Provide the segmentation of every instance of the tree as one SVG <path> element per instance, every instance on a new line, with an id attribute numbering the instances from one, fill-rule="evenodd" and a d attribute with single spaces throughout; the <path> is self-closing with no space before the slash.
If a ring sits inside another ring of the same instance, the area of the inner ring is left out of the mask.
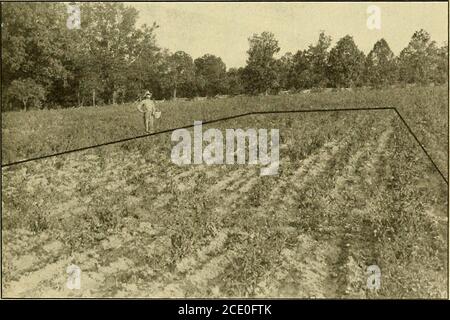
<path id="1" fill-rule="evenodd" d="M 445 45 L 438 49 L 437 52 L 435 59 L 436 69 L 436 71 L 433 77 L 433 81 L 437 83 L 444 83 L 448 82 L 448 72 L 449 68 L 448 61 L 448 44 L 445 44 Z"/>
<path id="2" fill-rule="evenodd" d="M 244 68 L 230 68 L 227 73 L 227 92 L 232 95 L 238 95 L 244 93 L 245 90 L 244 85 L 242 78 L 242 76 Z"/>
<path id="3" fill-rule="evenodd" d="M 178 91 L 182 91 L 181 94 L 183 96 L 194 96 L 194 82 L 195 70 L 193 61 L 190 55 L 183 51 L 178 51 L 173 54 L 168 56 L 165 62 L 165 69 L 164 73 L 162 77 L 162 85 L 165 90 L 170 90 L 174 99 L 178 97 Z"/>
<path id="4" fill-rule="evenodd" d="M 140 95 L 147 90 L 151 90 L 155 98 L 160 99 L 166 97 L 160 81 L 167 69 L 167 61 L 170 54 L 169 54 L 167 50 L 163 50 L 157 47 L 155 39 L 154 30 L 158 26 L 154 25 L 150 28 L 145 26 L 140 30 L 136 36 L 135 52 L 134 57 L 129 64 L 127 75 L 127 82 L 134 85 L 128 85 L 125 97 L 128 100 L 134 100 Z"/>
<path id="5" fill-rule="evenodd" d="M 331 43 L 331 38 L 322 31 L 319 35 L 318 42 L 314 45 L 310 45 L 307 50 L 302 51 L 300 50 L 293 56 L 293 66 L 291 74 L 289 78 L 290 86 L 297 88 L 326 87 L 329 81 L 327 73 L 328 71 L 328 64 L 329 54 L 328 49 Z"/>
<path id="6" fill-rule="evenodd" d="M 346 35 L 338 41 L 336 45 L 331 49 L 329 59 L 329 74 L 332 85 L 336 87 L 351 87 L 361 85 L 363 82 L 363 78 L 365 57 L 363 52 L 358 49 L 353 39 L 350 35 Z"/>
<path id="7" fill-rule="evenodd" d="M 195 65 L 195 76 L 197 83 L 197 87 L 198 93 L 202 96 L 214 96 L 220 93 L 224 93 L 226 86 L 226 66 L 223 62 L 221 58 L 210 54 L 206 54 L 199 58 L 195 59 L 194 63 Z"/>
<path id="8" fill-rule="evenodd" d="M 306 56 L 305 51 L 299 50 L 293 57 L 293 64 L 291 72 L 289 78 L 289 86 L 298 89 L 311 87 L 310 78 L 310 72 L 309 70 L 310 66 L 308 60 Z"/>
<path id="9" fill-rule="evenodd" d="M 66 49 L 68 42 L 66 22 L 66 9 L 63 3 L 3 3 L 1 16 L 2 26 L 2 89 L 6 91 L 15 79 L 30 79 L 26 81 L 29 85 L 32 80 L 47 90 L 51 90 L 52 85 L 59 82 L 62 86 L 66 86 L 70 73 L 64 63 L 67 57 L 72 53 Z"/>
<path id="10" fill-rule="evenodd" d="M 331 44 L 331 37 L 325 35 L 324 31 L 320 31 L 318 42 L 314 45 L 310 45 L 308 49 L 305 53 L 305 59 L 307 60 L 308 70 L 308 76 L 309 80 L 308 87 L 326 87 L 328 84 L 328 64 L 329 54 L 328 50 Z"/>
<path id="11" fill-rule="evenodd" d="M 99 80 L 98 87 L 102 88 L 101 96 L 104 100 L 114 104 L 119 95 L 124 95 L 130 85 L 129 78 L 130 71 L 141 68 L 151 61 L 144 61 L 145 58 L 150 59 L 156 49 L 154 31 L 158 27 L 155 23 L 149 28 L 146 24 L 140 29 L 136 28 L 138 13 L 136 9 L 117 2 L 107 3 L 97 2 L 99 3 L 83 3 L 81 7 L 82 12 L 81 29 L 83 34 L 84 46 L 89 51 L 82 51 L 86 54 L 84 64 L 90 66 L 90 70 L 95 70 Z M 88 76 L 87 81 L 93 83 L 93 78 Z M 142 77 L 138 77 L 141 82 L 142 85 Z"/>
<path id="12" fill-rule="evenodd" d="M 432 81 L 434 75 L 437 71 L 436 57 L 438 56 L 438 50 L 434 41 L 432 41 L 430 35 L 424 30 L 422 29 L 415 32 L 412 37 L 407 47 L 402 50 L 399 56 L 399 63 L 400 81 L 407 83 L 420 83 L 425 84 Z"/>
<path id="13" fill-rule="evenodd" d="M 33 79 L 28 78 L 21 80 L 13 80 L 8 90 L 8 96 L 10 100 L 16 99 L 22 103 L 25 111 L 27 111 L 27 109 L 30 105 L 29 104 L 30 102 L 32 107 L 41 107 L 41 103 L 45 100 L 46 93 L 44 87 L 36 83 Z"/>
<path id="14" fill-rule="evenodd" d="M 394 83 L 397 78 L 397 70 L 395 56 L 387 43 L 384 39 L 380 39 L 380 40 L 376 42 L 373 48 L 368 55 L 366 59 L 365 68 L 365 78 L 367 83 L 374 86 L 383 86 Z"/>
<path id="15" fill-rule="evenodd" d="M 66 105 L 83 104 L 88 101 L 106 102 L 115 103 L 130 98 L 136 90 L 135 86 L 143 87 L 149 83 L 148 77 L 154 76 L 153 68 L 158 57 L 159 48 L 157 48 L 154 33 L 158 25 L 136 27 L 138 11 L 121 3 L 80 3 L 81 17 L 81 28 L 77 30 L 67 28 L 67 9 L 65 3 L 5 3 L 2 7 L 2 89 L 6 92 L 12 81 L 20 79 L 32 79 L 46 90 L 48 103 Z"/>
<path id="16" fill-rule="evenodd" d="M 280 48 L 277 41 L 272 33 L 268 32 L 264 32 L 259 35 L 255 34 L 249 39 L 250 48 L 247 52 L 248 54 L 247 65 L 244 70 L 243 75 L 247 92 L 254 93 L 261 93 L 263 92 L 267 94 L 270 89 L 278 86 L 276 68 L 276 62 L 274 55 L 280 51 Z"/>
<path id="17" fill-rule="evenodd" d="M 288 52 L 281 57 L 281 58 L 276 61 L 276 66 L 278 77 L 278 83 L 280 88 L 286 89 L 290 89 L 291 87 L 290 83 L 290 79 L 292 72 L 292 71 L 294 64 L 293 57 L 292 53 Z"/>

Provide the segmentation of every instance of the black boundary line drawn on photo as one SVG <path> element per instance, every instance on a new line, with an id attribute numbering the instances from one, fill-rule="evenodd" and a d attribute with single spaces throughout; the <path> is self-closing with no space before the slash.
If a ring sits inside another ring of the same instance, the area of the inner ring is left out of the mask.
<path id="1" fill-rule="evenodd" d="M 271 111 L 257 111 L 239 114 L 218 119 L 209 120 L 201 122 L 203 125 L 215 123 L 228 120 L 240 118 L 248 116 L 257 115 L 285 114 L 290 113 L 308 113 L 331 112 L 341 112 L 366 111 L 393 110 L 396 114 L 425 154 L 435 169 L 448 186 L 448 180 L 436 164 L 416 135 L 397 109 L 394 107 L 375 107 L 369 108 L 352 108 L 330 109 L 317 109 L 295 110 Z M 21 164 L 39 160 L 63 155 L 87 150 L 96 148 L 130 141 L 171 132 L 180 129 L 186 129 L 193 128 L 195 125 L 187 125 L 181 127 L 169 129 L 137 136 L 117 140 L 99 144 L 69 150 L 52 154 L 31 158 L 21 160 L 1 165 L 1 168 L 5 168 Z"/>

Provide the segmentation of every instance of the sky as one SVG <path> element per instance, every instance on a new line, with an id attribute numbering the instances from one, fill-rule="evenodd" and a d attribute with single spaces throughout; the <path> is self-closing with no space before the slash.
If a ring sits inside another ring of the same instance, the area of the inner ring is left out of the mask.
<path id="1" fill-rule="evenodd" d="M 277 57 L 287 52 L 294 52 L 305 49 L 311 44 L 316 43 L 321 30 L 331 37 L 334 43 L 347 34 L 352 35 L 359 48 L 367 54 L 378 39 L 385 38 L 394 53 L 398 54 L 408 43 L 415 30 L 425 29 L 440 46 L 448 41 L 448 2 L 422 3 L 385 3 L 381 2 L 349 3 L 270 3 L 266 2 L 256 3 L 199 3 L 126 3 L 139 11 L 138 25 L 156 23 L 160 26 L 155 33 L 158 45 L 173 52 L 180 50 L 187 52 L 195 59 L 207 53 L 216 55 L 222 58 L 228 68 L 245 66 L 247 57 L 248 39 L 252 34 L 267 31 L 274 33 L 281 49 Z M 369 30 L 366 22 L 369 16 L 366 9 L 371 5 L 377 5 L 381 10 L 381 30 Z"/>

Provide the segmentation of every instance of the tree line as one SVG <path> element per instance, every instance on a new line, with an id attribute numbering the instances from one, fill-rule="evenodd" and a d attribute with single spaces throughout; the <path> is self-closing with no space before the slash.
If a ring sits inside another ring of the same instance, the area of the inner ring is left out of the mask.
<path id="1" fill-rule="evenodd" d="M 359 49 L 350 35 L 344 36 L 331 48 L 332 39 L 321 31 L 317 42 L 306 49 L 275 58 L 281 49 L 275 37 L 270 31 L 252 35 L 249 39 L 248 56 L 245 67 L 227 69 L 221 58 L 209 53 L 195 59 L 183 51 L 172 52 L 157 45 L 155 35 L 158 24 L 137 26 L 138 10 L 120 3 L 79 3 L 81 14 L 81 28 L 71 29 L 67 27 L 68 12 L 64 3 L 2 3 L 2 71 L 1 75 L 2 95 L 2 111 L 16 109 L 64 107 L 112 104 L 136 101 L 145 90 L 151 90 L 156 99 L 211 97 L 218 95 L 263 94 L 276 93 L 283 90 L 298 90 L 314 88 L 335 88 L 368 86 L 379 87 L 395 84 L 440 84 L 448 81 L 448 43 L 439 48 L 425 30 L 416 31 L 407 46 L 396 57 L 384 39 L 378 40 L 367 56 Z"/>

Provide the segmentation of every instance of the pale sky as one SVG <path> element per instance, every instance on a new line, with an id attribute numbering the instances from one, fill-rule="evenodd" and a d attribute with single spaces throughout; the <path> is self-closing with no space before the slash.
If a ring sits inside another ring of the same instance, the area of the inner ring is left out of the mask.
<path id="1" fill-rule="evenodd" d="M 279 56 L 287 52 L 295 53 L 298 49 L 306 49 L 308 45 L 317 41 L 320 30 L 331 36 L 334 44 L 338 39 L 348 34 L 352 35 L 358 47 L 367 54 L 372 48 L 375 42 L 384 37 L 396 55 L 408 44 L 413 32 L 422 28 L 429 32 L 432 38 L 441 46 L 448 38 L 448 6 L 447 2 L 421 3 L 389 3 L 377 2 L 355 3 L 227 3 L 166 3 L 126 3 L 140 10 L 138 24 L 145 24 L 151 25 L 154 21 L 160 26 L 156 33 L 158 45 L 173 52 L 180 50 L 187 52 L 194 59 L 208 53 L 220 56 L 228 68 L 244 66 L 247 58 L 248 38 L 254 33 L 269 31 L 274 33 L 281 49 Z M 373 4 L 381 8 L 381 30 L 368 30 L 366 23 L 368 16 L 366 9 Z"/>

